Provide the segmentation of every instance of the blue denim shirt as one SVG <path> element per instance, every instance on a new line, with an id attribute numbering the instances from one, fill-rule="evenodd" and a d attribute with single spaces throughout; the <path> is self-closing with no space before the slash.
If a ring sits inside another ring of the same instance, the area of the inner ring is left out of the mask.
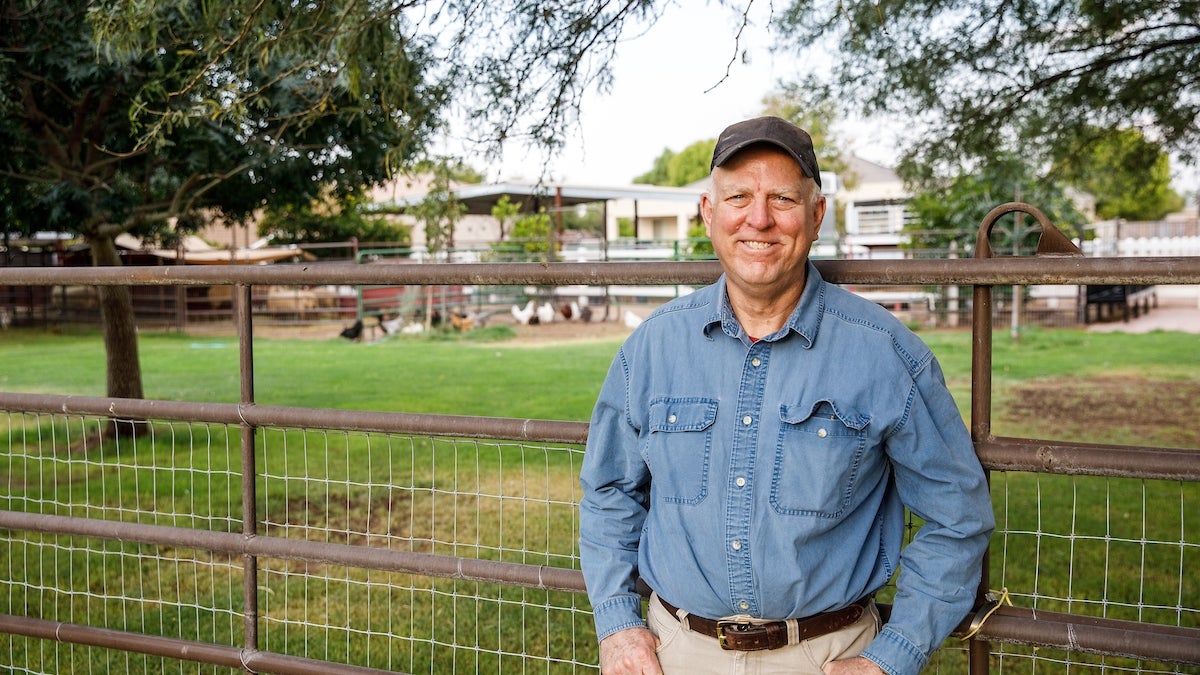
<path id="1" fill-rule="evenodd" d="M 725 279 L 660 307 L 628 338 L 613 361 L 594 410 L 581 475 L 581 559 L 599 638 L 643 623 L 635 581 L 638 576 L 672 604 L 709 619 L 741 614 L 770 619 L 802 617 L 842 607 L 879 589 L 902 567 L 890 621 L 864 654 L 890 673 L 915 673 L 972 607 L 980 577 L 981 559 L 994 526 L 988 486 L 964 424 L 930 349 L 886 310 L 822 279 L 810 263 L 802 299 L 782 330 L 752 342 L 728 306 Z M 926 522 L 902 552 L 905 506 Z"/>

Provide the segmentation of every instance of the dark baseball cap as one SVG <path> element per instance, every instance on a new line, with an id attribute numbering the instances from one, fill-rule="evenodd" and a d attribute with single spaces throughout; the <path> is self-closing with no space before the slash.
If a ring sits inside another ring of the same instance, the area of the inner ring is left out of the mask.
<path id="1" fill-rule="evenodd" d="M 781 118 L 770 116 L 764 116 L 729 125 L 721 134 L 714 149 L 710 170 L 724 164 L 741 150 L 753 144 L 766 143 L 774 145 L 785 151 L 796 160 L 804 174 L 813 179 L 819 187 L 821 179 L 811 137 L 807 132 Z"/>

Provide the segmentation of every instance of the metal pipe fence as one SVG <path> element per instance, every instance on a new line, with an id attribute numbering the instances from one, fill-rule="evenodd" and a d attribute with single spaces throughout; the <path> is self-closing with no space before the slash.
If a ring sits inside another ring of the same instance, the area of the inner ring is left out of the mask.
<path id="1" fill-rule="evenodd" d="M 415 285 L 615 285 L 619 284 L 698 285 L 712 282 L 721 274 L 718 261 L 686 261 L 676 262 L 518 263 L 467 263 L 363 265 L 350 263 L 288 263 L 265 266 L 182 266 L 79 268 L 0 268 L 0 284 L 10 286 L 105 285 L 162 286 L 265 285 L 312 285 L 335 284 L 374 286 Z M 863 285 L 971 285 L 1195 284 L 1200 276 L 1200 257 L 1081 258 L 1077 257 L 984 258 L 885 260 L 814 260 L 823 277 L 832 283 Z"/>
<path id="2" fill-rule="evenodd" d="M 588 427 L 584 422 L 265 406 L 254 402 L 251 289 L 263 285 L 349 284 L 354 285 L 518 285 L 705 284 L 720 274 L 716 262 L 632 263 L 305 265 L 72 269 L 0 268 L 0 285 L 233 285 L 238 310 L 240 402 L 231 404 L 0 392 L 9 443 L 0 453 L 8 488 L 0 515 L 0 538 L 8 563 L 0 581 L 0 632 L 8 635 L 13 672 L 198 671 L 214 667 L 251 672 L 595 672 L 595 647 L 578 563 L 575 482 Z M 1200 553 L 1195 507 L 1200 495 L 1200 450 L 995 437 L 990 430 L 990 316 L 985 295 L 977 295 L 971 429 L 979 457 L 992 476 L 998 510 L 1034 491 L 1037 524 L 1001 519 L 987 568 L 993 585 L 1032 577 L 1031 589 L 1014 589 L 1017 607 L 996 607 L 969 642 L 947 645 L 931 668 L 947 672 L 1023 672 L 1065 664 L 1123 672 L 1183 672 L 1200 664 L 1200 592 L 1192 579 Z M 841 284 L 974 286 L 978 293 L 1010 284 L 1200 284 L 1200 258 L 1093 259 L 1046 256 L 1031 258 L 816 262 L 826 280 Z M 1106 532 L 1077 531 L 1048 495 L 1066 490 L 1074 495 L 1069 511 L 1126 501 L 1143 528 L 1131 534 L 1114 521 Z M 1077 549 L 1098 548 L 1106 560 L 1141 556 L 1138 580 L 1073 567 Z M 91 433 L 111 419 L 127 434 L 117 453 L 90 452 Z M 1149 525 L 1163 505 L 1176 512 L 1177 530 Z"/>

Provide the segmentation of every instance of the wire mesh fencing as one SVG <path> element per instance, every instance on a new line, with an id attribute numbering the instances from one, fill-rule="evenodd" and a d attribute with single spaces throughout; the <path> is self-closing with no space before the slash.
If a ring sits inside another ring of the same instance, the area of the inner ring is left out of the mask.
<path id="1" fill-rule="evenodd" d="M 258 534 L 274 538 L 577 570 L 577 476 L 582 454 L 580 446 L 321 429 L 262 427 L 255 437 Z M 259 648 L 275 653 L 396 672 L 593 673 L 597 657 L 587 599 L 578 592 L 360 567 L 314 557 L 257 559 Z M 1179 627 L 1200 626 L 1200 583 L 1195 579 L 1200 547 L 1195 521 L 1200 489 L 1190 482 L 1001 472 L 993 474 L 993 497 L 999 521 L 992 548 L 992 582 L 1018 607 Z M 110 423 L 99 417 L 9 412 L 5 417 L 3 509 L 229 533 L 238 533 L 244 521 L 237 425 L 153 420 L 136 437 L 127 425 L 116 425 L 117 438 L 102 450 L 95 439 Z M 245 612 L 241 556 L 182 546 L 159 546 L 70 535 L 5 530 L 2 537 L 7 561 L 0 576 L 4 613 L 235 647 L 241 645 Z M 12 672 L 205 672 L 207 666 L 170 658 L 7 635 Z M 993 645 L 994 672 L 1019 673 L 1064 665 L 1107 672 L 1182 673 L 1178 665 L 1000 643 Z M 952 637 L 930 666 L 930 672 L 966 672 L 966 644 Z"/>
<path id="2" fill-rule="evenodd" d="M 329 430 L 270 427 L 257 430 L 258 533 L 275 538 L 568 569 L 578 568 L 576 508 L 580 446 Z M 259 648 L 275 653 L 397 672 L 591 672 L 597 659 L 589 607 L 580 593 L 374 569 L 318 560 L 261 557 L 257 562 Z M 0 457 L 8 490 L 0 502 L 5 510 L 73 516 L 228 533 L 240 532 L 243 516 L 237 426 L 165 421 L 150 422 L 136 439 L 131 433 L 99 449 L 94 438 L 109 422 L 101 418 L 9 412 L 4 419 L 9 442 Z M 1 536 L 7 560 L 0 581 L 3 613 L 223 645 L 240 646 L 245 615 L 240 557 L 203 550 L 7 530 Z M 5 664 L 16 672 L 198 672 L 206 667 L 175 660 L 7 635 L 11 657 Z"/>

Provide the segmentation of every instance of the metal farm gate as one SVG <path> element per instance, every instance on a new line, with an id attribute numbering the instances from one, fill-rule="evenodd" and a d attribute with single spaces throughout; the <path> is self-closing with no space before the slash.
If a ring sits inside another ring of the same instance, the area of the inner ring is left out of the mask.
<path id="1" fill-rule="evenodd" d="M 251 292 L 258 285 L 516 285 L 707 284 L 720 274 L 716 262 L 626 263 L 327 265 L 54 269 L 0 268 L 0 285 L 232 286 L 238 333 L 239 403 L 111 399 L 51 394 L 0 393 L 0 421 L 9 440 L 0 458 L 0 668 L 13 672 L 256 672 L 303 673 L 428 672 L 595 673 L 596 652 L 577 551 L 577 474 L 588 427 L 583 422 L 282 407 L 256 404 Z M 929 666 L 930 672 L 1195 672 L 1200 666 L 1200 450 L 995 437 L 992 433 L 992 286 L 1028 284 L 1200 284 L 1200 258 L 1085 258 L 1032 207 L 1014 204 L 998 208 L 983 222 L 974 259 L 878 261 L 816 260 L 823 277 L 839 284 L 974 286 L 970 427 L 977 452 L 992 477 L 998 524 L 981 589 L 1012 587 L 967 620 Z M 993 258 L 987 241 L 995 221 L 1014 213 L 1030 213 L 1043 227 L 1038 256 Z M 115 452 L 90 453 L 86 439 L 113 419 L 116 435 L 142 428 Z M 1132 559 L 1136 574 L 1085 567 L 1082 549 L 1095 549 L 1102 560 Z M 1080 509 L 1100 509 L 1105 531 L 1080 531 L 1072 515 Z M 1017 500 L 1036 501 L 1036 522 L 1013 522 L 1007 508 Z M 1116 504 L 1132 510 L 1133 527 L 1123 526 Z M 115 475 L 137 489 L 115 491 L 108 480 Z M 1046 498 L 1067 492 L 1067 509 Z M 349 447 L 368 461 L 346 462 Z"/>

